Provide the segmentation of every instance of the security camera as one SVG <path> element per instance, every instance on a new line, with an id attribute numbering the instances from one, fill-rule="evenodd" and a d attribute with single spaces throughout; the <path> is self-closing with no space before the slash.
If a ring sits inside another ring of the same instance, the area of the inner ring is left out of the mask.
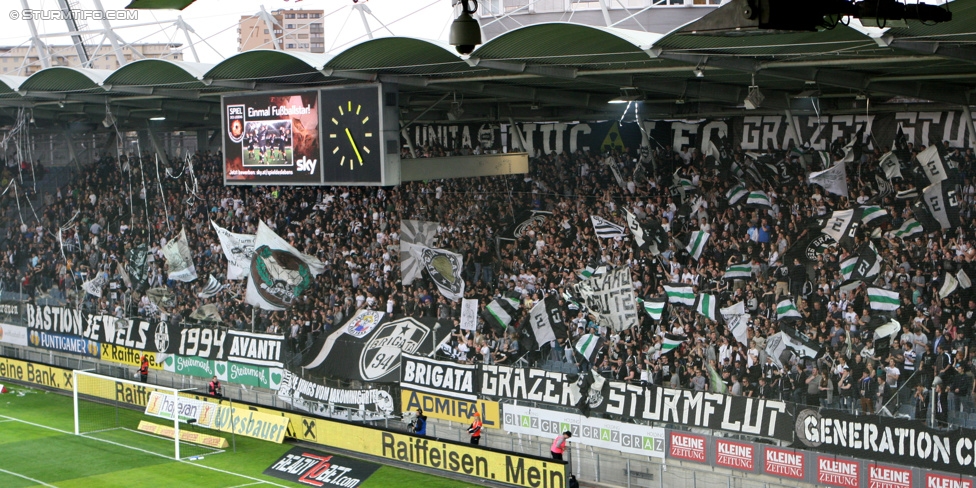
<path id="1" fill-rule="evenodd" d="M 463 55 L 467 55 L 471 54 L 476 46 L 481 44 L 481 32 L 479 23 L 471 16 L 478 8 L 477 0 L 460 0 L 454 4 L 460 3 L 461 7 L 461 12 L 452 24 L 449 36 L 449 43 L 454 46 L 457 52 Z"/>

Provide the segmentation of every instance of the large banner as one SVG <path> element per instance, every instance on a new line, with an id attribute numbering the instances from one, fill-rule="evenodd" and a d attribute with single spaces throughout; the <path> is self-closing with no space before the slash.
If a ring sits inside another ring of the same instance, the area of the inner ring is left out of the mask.
<path id="1" fill-rule="evenodd" d="M 905 466 L 917 466 L 931 469 L 958 473 L 970 476 L 976 475 L 976 431 L 969 429 L 941 430 L 928 428 L 923 422 L 906 419 L 873 416 L 855 416 L 832 410 L 804 409 L 797 414 L 795 446 L 836 454 L 894 463 Z"/>
<path id="2" fill-rule="evenodd" d="M 224 169 L 224 184 L 321 184 L 322 178 L 319 120 L 319 91 L 310 90 L 278 93 L 265 93 L 222 97 L 222 114 Z"/>
<path id="3" fill-rule="evenodd" d="M 440 361 L 424 357 L 401 354 L 400 383 L 401 388 L 409 388 L 449 397 L 470 400 L 477 400 L 478 387 L 476 382 L 477 378 L 475 365 L 465 365 L 450 361 Z"/>
<path id="4" fill-rule="evenodd" d="M 400 392 L 401 404 L 401 412 L 415 412 L 419 409 L 423 411 L 426 416 L 437 419 L 452 421 L 468 425 L 473 419 L 474 412 L 480 413 L 484 427 L 497 429 L 501 428 L 500 406 L 498 402 L 488 400 L 460 398 L 430 393 L 426 391 L 418 391 L 407 388 L 401 388 Z"/>
<path id="5" fill-rule="evenodd" d="M 532 435 L 546 439 L 553 438 L 566 431 L 573 432 L 572 443 L 609 449 L 644 456 L 663 458 L 665 454 L 665 429 L 596 418 L 589 418 L 576 414 L 505 404 L 503 408 L 503 427 L 505 432 Z"/>
<path id="6" fill-rule="evenodd" d="M 631 271 L 628 267 L 622 267 L 588 279 L 576 285 L 576 289 L 590 313 L 596 316 L 598 322 L 616 331 L 633 327 L 639 324 L 636 299 L 632 282 Z"/>
<path id="7" fill-rule="evenodd" d="M 235 363 L 237 362 L 220 361 L 194 356 L 169 355 L 159 364 L 159 368 L 172 373 L 209 379 L 215 376 L 223 382 L 277 390 L 281 384 L 283 374 L 281 368 Z"/>
<path id="8" fill-rule="evenodd" d="M 208 328 L 204 327 L 194 328 L 186 327 L 181 330 L 175 353 L 182 356 L 191 356 L 218 361 L 232 361 L 238 363 L 274 368 L 279 368 L 283 367 L 281 355 L 285 336 L 280 335 L 262 334 L 216 328 Z"/>
<path id="9" fill-rule="evenodd" d="M 864 128 L 863 141 L 872 151 L 876 143 L 890 148 L 900 127 L 908 141 L 916 145 L 929 145 L 931 140 L 948 141 L 951 147 L 967 147 L 971 145 L 962 112 L 905 112 L 853 115 L 794 116 L 791 124 L 800 132 L 798 139 L 786 117 L 778 115 L 733 117 L 729 119 L 697 121 L 642 121 L 643 129 L 635 122 L 541 123 L 516 124 L 526 144 L 525 150 L 531 155 L 592 150 L 604 154 L 608 149 L 625 147 L 636 151 L 642 145 L 661 147 L 669 145 L 677 151 L 683 146 L 696 147 L 706 154 L 711 142 L 718 144 L 721 138 L 728 137 L 731 145 L 739 145 L 745 150 L 765 150 L 787 148 L 791 142 L 801 147 L 808 144 L 813 150 L 828 150 L 831 143 L 839 137 L 849 138 Z M 408 135 L 416 147 L 437 143 L 446 147 L 475 147 L 479 142 L 486 148 L 515 147 L 514 130 L 510 124 L 446 124 L 442 125 L 413 125 Z"/>
<path id="10" fill-rule="evenodd" d="M 436 319 L 406 317 L 393 320 L 381 313 L 361 311 L 347 323 L 318 344 L 312 360 L 303 367 L 312 371 L 315 376 L 337 377 L 368 382 L 394 383 L 400 380 L 401 354 L 429 355 L 435 350 L 435 331 L 440 331 L 439 340 L 447 339 L 452 326 L 448 321 L 440 325 Z"/>
<path id="11" fill-rule="evenodd" d="M 352 409 L 365 413 L 368 417 L 387 417 L 393 414 L 395 406 L 393 398 L 388 391 L 377 389 L 345 389 L 335 388 L 313 382 L 300 377 L 292 372 L 285 370 L 281 384 L 278 390 L 278 398 L 297 409 L 318 414 L 325 414 L 336 406 Z"/>
<path id="12" fill-rule="evenodd" d="M 71 335 L 45 332 L 31 329 L 29 332 L 29 344 L 33 347 L 97 358 L 101 358 L 100 346 L 99 342 L 81 337 Z"/>
<path id="13" fill-rule="evenodd" d="M 144 351 L 160 353 L 171 352 L 171 347 L 175 347 L 180 342 L 180 330 L 164 321 L 148 321 L 140 319 L 122 319 L 109 315 L 89 314 L 77 309 L 58 306 L 41 306 L 30 304 L 24 304 L 28 327 L 32 335 L 37 332 L 38 343 L 44 337 L 67 337 L 73 340 L 82 339 L 93 342 L 109 344 Z M 47 347 L 38 345 L 32 339 L 31 344 L 40 347 Z"/>
<path id="14" fill-rule="evenodd" d="M 681 424 L 690 427 L 717 430 L 789 441 L 793 441 L 794 417 L 786 402 L 748 397 L 738 397 L 714 393 L 658 387 L 653 385 L 646 386 L 614 381 L 605 381 L 601 390 L 590 392 L 589 413 L 599 416 L 609 415 L 653 422 Z M 479 365 L 480 396 L 530 401 L 575 408 L 579 399 L 575 379 L 566 374 L 536 369 L 491 365 Z"/>

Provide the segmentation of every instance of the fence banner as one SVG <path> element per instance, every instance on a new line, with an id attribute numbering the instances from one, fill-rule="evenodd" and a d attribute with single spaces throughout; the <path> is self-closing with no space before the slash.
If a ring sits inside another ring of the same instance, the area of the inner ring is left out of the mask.
<path id="1" fill-rule="evenodd" d="M 423 391 L 416 391 L 406 388 L 401 388 L 401 412 L 414 412 L 419 409 L 423 410 L 424 414 L 430 418 L 453 421 L 465 424 L 471 423 L 474 412 L 479 412 L 482 418 L 483 426 L 487 428 L 501 429 L 500 404 L 494 401 L 477 399 L 473 400 L 437 395 Z"/>
<path id="2" fill-rule="evenodd" d="M 171 348 L 180 343 L 180 328 L 163 321 L 148 321 L 141 319 L 123 319 L 108 315 L 86 313 L 80 310 L 61 306 L 42 306 L 31 304 L 24 304 L 28 327 L 32 333 L 37 332 L 39 337 L 43 334 L 55 334 L 65 337 L 115 345 L 145 351 L 163 353 L 171 352 Z"/>
<path id="3" fill-rule="evenodd" d="M 575 407 L 575 403 L 572 399 L 572 391 L 571 386 L 575 386 L 575 381 L 569 381 L 566 374 L 531 368 L 517 368 L 506 366 L 479 364 L 480 394 L 487 397 L 531 401 L 568 407 Z"/>
<path id="4" fill-rule="evenodd" d="M 158 353 L 145 352 L 111 344 L 101 344 L 100 348 L 101 360 L 122 364 L 136 368 L 141 367 L 141 358 L 145 355 L 148 359 L 149 368 L 155 370 L 163 370 L 164 367 Z"/>
<path id="5" fill-rule="evenodd" d="M 833 410 L 804 409 L 797 414 L 796 426 L 797 440 L 794 446 L 813 449 L 834 455 L 857 457 L 904 466 L 914 466 L 951 472 L 972 476 L 976 475 L 976 431 L 969 429 L 941 430 L 929 428 L 922 422 L 915 420 L 868 415 L 856 416 Z"/>
<path id="6" fill-rule="evenodd" d="M 3 343 L 20 346 L 28 346 L 28 330 L 26 327 L 4 323 L 0 323 L 0 343 Z"/>
<path id="7" fill-rule="evenodd" d="M 29 330 L 29 342 L 32 347 L 45 349 L 98 358 L 100 358 L 100 344 L 96 341 L 73 335 L 55 333 L 51 333 L 35 330 Z"/>
<path id="8" fill-rule="evenodd" d="M 401 376 L 400 381 L 401 388 L 409 388 L 447 397 L 469 400 L 476 400 L 478 389 L 476 383 L 476 367 L 472 365 L 465 365 L 450 361 L 441 361 L 418 356 L 402 354 L 400 372 Z"/>
<path id="9" fill-rule="evenodd" d="M 220 381 L 277 390 L 282 382 L 282 369 L 223 361 L 218 361 L 195 356 L 188 356 L 170 355 L 162 361 L 161 368 L 172 373 L 203 378 L 209 378 L 216 376 Z"/>
<path id="10" fill-rule="evenodd" d="M 573 432 L 572 443 L 603 448 L 644 456 L 663 458 L 665 454 L 665 429 L 596 418 L 587 418 L 582 415 L 507 404 L 503 404 L 503 427 L 506 432 L 538 436 L 544 439 L 554 438 L 562 432 L 569 431 Z"/>
<path id="11" fill-rule="evenodd" d="M 285 369 L 278 391 L 278 399 L 291 405 L 296 409 L 325 414 L 329 410 L 337 406 L 361 412 L 372 418 L 385 418 L 391 416 L 394 412 L 395 406 L 393 398 L 388 391 L 377 389 L 348 389 L 334 388 L 307 380 Z"/>

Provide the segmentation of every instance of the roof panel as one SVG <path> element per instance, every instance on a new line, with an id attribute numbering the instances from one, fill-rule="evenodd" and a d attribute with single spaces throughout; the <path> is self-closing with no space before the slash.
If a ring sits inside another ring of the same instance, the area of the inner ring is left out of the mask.
<path id="1" fill-rule="evenodd" d="M 88 69 L 69 67 L 57 66 L 40 70 L 27 78 L 19 87 L 19 91 L 63 91 L 67 92 L 89 90 L 99 87 L 102 83 L 113 71 L 107 70 Z"/>
<path id="2" fill-rule="evenodd" d="M 471 56 L 485 59 L 529 61 L 542 64 L 567 64 L 574 65 L 647 60 L 650 56 L 644 51 L 663 36 L 658 34 L 610 28 L 596 27 L 559 22 L 533 25 L 510 31 L 489 41 L 474 51 Z"/>
<path id="3" fill-rule="evenodd" d="M 20 86 L 28 77 L 9 75 L 0 75 L 0 95 L 4 95 L 14 93 L 16 93 Z"/>
<path id="4" fill-rule="evenodd" d="M 179 85 L 184 88 L 188 85 L 196 87 L 206 86 L 200 81 L 214 65 L 209 64 L 185 62 L 151 58 L 131 62 L 117 69 L 105 79 L 104 84 L 113 85 L 148 86 L 173 87 Z"/>
<path id="5" fill-rule="evenodd" d="M 325 77 L 319 72 L 330 59 L 331 55 L 287 51 L 265 50 L 254 50 L 236 54 L 219 63 L 208 71 L 203 77 L 216 80 L 270 80 L 284 83 L 311 82 L 323 81 Z"/>
<path id="6" fill-rule="evenodd" d="M 358 70 L 381 71 L 389 73 L 422 74 L 431 74 L 457 71 L 467 69 L 467 64 L 457 55 L 449 45 L 441 42 L 403 37 L 387 37 L 368 40 L 345 49 L 337 54 L 327 63 L 327 67 L 339 70 Z"/>

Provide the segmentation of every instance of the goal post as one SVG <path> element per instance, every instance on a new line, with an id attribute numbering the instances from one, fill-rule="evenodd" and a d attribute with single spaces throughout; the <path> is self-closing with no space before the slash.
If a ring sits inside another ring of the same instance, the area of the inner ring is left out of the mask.
<path id="1" fill-rule="evenodd" d="M 184 432 L 184 426 L 192 425 L 200 419 L 202 410 L 207 410 L 199 401 L 181 395 L 181 390 L 101 375 L 85 370 L 74 370 L 73 399 L 74 434 L 109 442 L 179 460 L 189 457 L 219 452 L 226 439 L 197 432 Z"/>

